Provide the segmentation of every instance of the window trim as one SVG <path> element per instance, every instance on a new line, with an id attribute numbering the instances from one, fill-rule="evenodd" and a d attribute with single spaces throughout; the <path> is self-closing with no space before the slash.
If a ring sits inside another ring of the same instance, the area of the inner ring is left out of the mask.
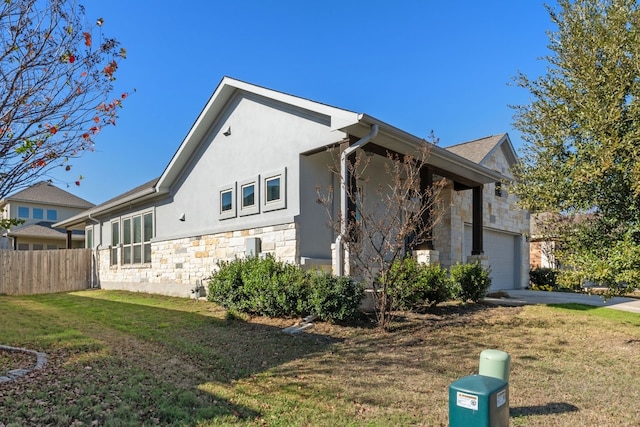
<path id="1" fill-rule="evenodd" d="M 237 214 L 236 187 L 236 183 L 224 186 L 218 188 L 217 195 L 218 217 L 219 221 L 220 220 L 235 218 Z M 227 192 L 231 192 L 231 200 L 232 206 L 230 210 L 226 211 L 222 211 L 222 195 Z"/>
<path id="2" fill-rule="evenodd" d="M 286 208 L 286 195 L 287 191 L 286 168 L 282 168 L 262 175 L 262 211 L 267 212 Z M 280 195 L 279 199 L 268 201 L 268 181 L 280 178 Z"/>
<path id="3" fill-rule="evenodd" d="M 112 227 L 115 222 L 119 223 L 119 243 L 117 246 L 111 245 L 111 258 L 115 252 L 117 258 L 117 262 L 110 265 L 115 266 L 119 265 L 126 266 L 140 266 L 152 264 L 152 258 L 151 243 L 155 235 L 155 210 L 146 210 L 121 217 L 117 220 L 111 221 Z M 147 236 L 145 232 L 145 219 L 148 215 L 151 219 L 150 236 Z M 136 218 L 139 218 L 140 224 L 140 241 L 136 242 Z M 129 243 L 125 243 L 126 237 L 124 222 L 129 221 Z M 136 248 L 139 248 L 140 256 L 140 262 L 136 262 Z M 129 261 L 125 263 L 125 253 L 128 252 L 128 256 Z M 112 229 L 112 240 L 113 238 L 113 227 Z"/>
<path id="4" fill-rule="evenodd" d="M 259 184 L 260 180 L 258 176 L 252 178 L 241 181 L 238 184 L 238 201 L 237 206 L 239 206 L 239 216 L 244 216 L 258 214 L 260 211 L 260 188 Z M 252 185 L 254 186 L 254 201 L 253 205 L 248 206 L 244 207 L 244 197 L 243 190 Z"/>

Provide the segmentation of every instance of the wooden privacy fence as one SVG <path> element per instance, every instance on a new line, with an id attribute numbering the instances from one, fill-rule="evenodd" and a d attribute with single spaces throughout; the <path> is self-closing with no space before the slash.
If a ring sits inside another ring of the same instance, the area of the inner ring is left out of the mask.
<path id="1" fill-rule="evenodd" d="M 68 250 L 50 250 L 28 251 L 0 250 L 0 294 L 17 295 L 40 294 L 71 291 L 86 289 L 91 286 L 92 272 L 92 251 L 88 249 L 70 249 Z"/>

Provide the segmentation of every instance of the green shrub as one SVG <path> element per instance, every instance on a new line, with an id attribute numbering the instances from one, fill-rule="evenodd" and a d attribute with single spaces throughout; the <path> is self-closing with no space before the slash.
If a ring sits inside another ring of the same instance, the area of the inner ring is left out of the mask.
<path id="1" fill-rule="evenodd" d="M 238 259 L 231 261 L 221 261 L 217 263 L 218 270 L 213 273 L 209 281 L 208 292 L 208 300 L 216 303 L 228 309 L 239 309 L 240 303 L 245 297 L 243 291 L 242 271 L 244 266 L 244 260 Z"/>
<path id="2" fill-rule="evenodd" d="M 320 319 L 333 322 L 338 321 L 347 321 L 356 318 L 359 314 L 359 309 L 364 293 L 363 287 L 358 283 L 348 277 L 343 277 L 335 276 L 327 273 L 317 272 L 311 275 L 310 299 L 309 304 L 312 312 L 317 315 Z"/>
<path id="3" fill-rule="evenodd" d="M 299 266 L 278 261 L 271 254 L 263 258 L 255 257 L 218 262 L 218 270 L 212 274 L 209 284 L 208 299 L 234 312 L 277 317 L 303 316 L 312 313 L 317 314 L 322 320 L 333 321 L 345 321 L 356 317 L 363 294 L 361 286 L 353 282 L 350 278 L 338 277 L 323 273 L 308 273 Z"/>
<path id="4" fill-rule="evenodd" d="M 448 300 L 451 296 L 451 289 L 450 282 L 445 269 L 438 265 L 428 265 L 420 264 L 412 257 L 407 257 L 402 260 L 394 263 L 391 268 L 389 274 L 392 279 L 389 289 L 389 295 L 393 301 L 394 307 L 405 310 L 414 310 L 423 305 L 435 305 Z"/>
<path id="5" fill-rule="evenodd" d="M 463 301 L 470 301 L 477 302 L 485 297 L 491 285 L 491 279 L 489 275 L 489 270 L 484 268 L 479 262 L 466 264 L 457 264 L 450 267 L 450 277 L 454 284 L 457 298 Z"/>
<path id="6" fill-rule="evenodd" d="M 548 289 L 549 287 L 552 289 L 557 289 L 558 287 L 557 281 L 558 271 L 554 269 L 550 268 L 546 268 L 539 267 L 529 271 L 530 283 L 532 289 Z"/>

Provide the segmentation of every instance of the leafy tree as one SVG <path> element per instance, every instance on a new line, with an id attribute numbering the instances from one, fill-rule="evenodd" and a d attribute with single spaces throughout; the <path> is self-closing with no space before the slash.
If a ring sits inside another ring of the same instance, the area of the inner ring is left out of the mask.
<path id="1" fill-rule="evenodd" d="M 560 239 L 562 249 L 555 255 L 566 268 L 562 280 L 577 282 L 591 280 L 607 285 L 613 290 L 622 287 L 637 287 L 640 283 L 640 14 L 635 0 L 558 0 L 558 8 L 546 7 L 557 30 L 549 32 L 550 52 L 544 59 L 549 63 L 546 74 L 534 80 L 520 73 L 515 83 L 531 92 L 530 104 L 516 106 L 515 125 L 522 133 L 525 144 L 523 162 L 515 174 L 518 181 L 515 191 L 525 207 L 535 212 L 548 212 L 548 234 Z"/>
<path id="2" fill-rule="evenodd" d="M 106 126 L 115 124 L 118 112 L 126 93 L 113 97 L 113 83 L 120 61 L 126 57 L 126 52 L 115 39 L 104 37 L 101 32 L 103 20 L 98 18 L 94 28 L 86 24 L 84 8 L 71 0 L 5 0 L 0 8 L 0 199 L 20 188 L 28 186 L 55 168 L 71 169 L 69 161 L 93 149 L 95 135 Z"/>

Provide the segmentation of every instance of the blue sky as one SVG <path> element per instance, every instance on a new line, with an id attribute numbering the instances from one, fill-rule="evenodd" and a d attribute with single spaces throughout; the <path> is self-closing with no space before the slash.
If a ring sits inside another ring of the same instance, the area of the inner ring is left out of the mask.
<path id="1" fill-rule="evenodd" d="M 117 74 L 116 91 L 137 91 L 126 100 L 116 126 L 105 129 L 96 139 L 96 151 L 74 161 L 72 171 L 55 173 L 55 184 L 64 188 L 81 174 L 84 178 L 79 187 L 71 184 L 68 191 L 97 204 L 160 175 L 224 75 L 372 116 L 424 138 L 433 130 L 442 147 L 508 131 L 517 150 L 523 143 L 512 125 L 514 112 L 508 105 L 528 103 L 529 93 L 511 84 L 518 70 L 534 78 L 545 72 L 546 63 L 538 59 L 547 53 L 547 30 L 554 29 L 541 0 L 456 1 L 432 0 L 417 1 L 341 0 L 305 1 L 296 0 L 154 1 L 110 0 L 86 3 L 87 19 L 104 18 L 103 32 L 118 39 L 128 52 L 128 58 L 122 62 Z"/>

